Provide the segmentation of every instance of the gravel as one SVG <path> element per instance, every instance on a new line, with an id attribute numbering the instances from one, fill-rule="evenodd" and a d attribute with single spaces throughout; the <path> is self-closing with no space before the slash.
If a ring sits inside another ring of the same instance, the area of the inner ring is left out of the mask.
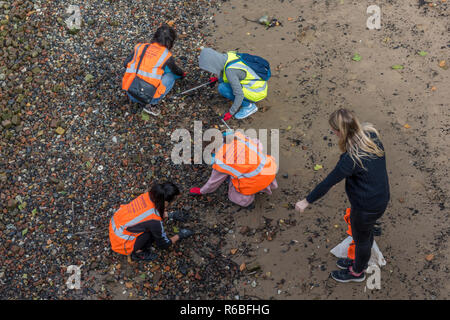
<path id="1" fill-rule="evenodd" d="M 170 160 L 171 145 L 170 134 L 177 128 L 186 128 L 193 133 L 193 120 L 202 120 L 204 129 L 218 124 L 217 95 L 211 90 L 176 99 L 167 99 L 161 104 L 162 114 L 144 121 L 136 106 L 130 104 L 121 87 L 124 60 L 137 42 L 148 39 L 162 22 L 172 22 L 180 37 L 172 50 L 178 62 L 189 73 L 186 80 L 177 82 L 172 93 L 183 91 L 207 78 L 196 66 L 197 56 L 206 36 L 201 30 L 212 15 L 207 12 L 218 1 L 93 1 L 34 1 L 18 0 L 11 4 L 0 0 L 0 44 L 2 56 L 0 60 L 1 139 L 0 192 L 0 299 L 108 299 L 123 298 L 144 299 L 234 299 L 238 294 L 232 281 L 240 277 L 239 266 L 220 253 L 227 233 L 221 226 L 209 227 L 201 213 L 212 198 L 194 199 L 184 195 L 172 209 L 190 207 L 191 221 L 183 225 L 194 229 L 197 234 L 166 252 L 160 252 L 156 262 L 128 265 L 124 257 L 111 251 L 107 229 L 110 217 L 120 204 L 127 203 L 150 187 L 152 182 L 169 179 L 179 184 L 183 192 L 207 179 L 209 171 L 205 165 L 174 165 Z M 64 21 L 69 16 L 65 12 L 69 5 L 80 5 L 83 24 L 77 32 L 69 31 Z M 66 271 L 70 265 L 82 266 L 81 289 L 69 290 L 65 283 L 70 275 Z M 227 209 L 225 193 L 216 195 L 218 214 Z M 170 236 L 174 227 L 183 227 L 170 222 L 165 228 Z M 233 220 L 224 214 L 223 222 Z"/>

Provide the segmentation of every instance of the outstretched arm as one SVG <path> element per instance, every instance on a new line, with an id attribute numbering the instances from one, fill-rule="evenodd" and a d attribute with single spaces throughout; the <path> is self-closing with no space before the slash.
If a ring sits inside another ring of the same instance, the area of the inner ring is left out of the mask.
<path id="1" fill-rule="evenodd" d="M 225 181 L 228 176 L 227 174 L 218 171 L 213 169 L 210 177 L 206 184 L 200 189 L 201 194 L 203 194 L 210 193 L 216 191 L 219 186 Z"/>
<path id="2" fill-rule="evenodd" d="M 308 205 L 314 202 L 319 199 L 327 193 L 334 185 L 338 183 L 345 178 L 353 174 L 354 164 L 353 162 L 347 154 L 341 155 L 341 157 L 335 168 L 333 170 L 322 182 L 318 184 L 310 194 L 304 199 L 296 203 L 296 210 L 302 212 L 305 210 Z"/>

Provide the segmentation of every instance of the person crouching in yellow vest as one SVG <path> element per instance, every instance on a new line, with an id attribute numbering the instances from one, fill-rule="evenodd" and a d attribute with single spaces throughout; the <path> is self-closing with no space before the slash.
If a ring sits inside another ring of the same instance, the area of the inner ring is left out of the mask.
<path id="1" fill-rule="evenodd" d="M 187 238 L 194 233 L 188 229 L 181 229 L 179 233 L 169 239 L 166 234 L 162 223 L 163 219 L 170 219 L 182 221 L 186 221 L 186 213 L 178 211 L 169 213 L 165 211 L 166 206 L 176 198 L 181 193 L 175 184 L 168 182 L 161 184 L 157 183 L 153 185 L 150 191 L 141 195 L 128 204 L 120 206 L 119 210 L 115 212 L 113 216 L 110 220 L 109 229 L 109 236 L 112 250 L 123 255 L 131 255 L 132 260 L 137 261 L 141 260 L 146 261 L 152 261 L 158 256 L 150 251 L 151 245 L 154 241 L 158 247 L 162 249 L 166 249 L 179 240 Z"/>
<path id="2" fill-rule="evenodd" d="M 214 158 L 212 173 L 207 183 L 201 188 L 195 187 L 190 189 L 190 194 L 195 195 L 200 195 L 213 192 L 228 178 L 230 178 L 228 195 L 229 200 L 243 207 L 248 207 L 253 204 L 256 193 L 261 192 L 272 194 L 272 190 L 278 187 L 276 179 L 277 165 L 273 157 L 263 153 L 263 145 L 256 139 L 251 139 L 236 131 L 234 134 L 226 136 L 226 143 L 221 146 Z"/>
<path id="3" fill-rule="evenodd" d="M 229 111 L 224 115 L 223 120 L 228 121 L 233 116 L 237 119 L 243 119 L 258 111 L 258 109 L 255 103 L 262 100 L 267 97 L 268 87 L 267 81 L 262 80 L 254 71 L 241 60 L 238 57 L 234 51 L 230 51 L 224 54 L 218 52 L 210 48 L 204 48 L 201 52 L 199 58 L 199 67 L 204 70 L 214 74 L 218 77 L 211 77 L 210 82 L 219 82 L 218 90 L 221 95 L 228 99 L 234 101 Z"/>

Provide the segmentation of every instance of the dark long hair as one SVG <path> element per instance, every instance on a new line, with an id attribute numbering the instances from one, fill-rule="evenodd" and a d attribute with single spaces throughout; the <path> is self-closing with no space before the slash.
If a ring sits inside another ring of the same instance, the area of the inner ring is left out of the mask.
<path id="1" fill-rule="evenodd" d="M 155 43 L 155 42 L 165 47 L 170 50 L 172 48 L 177 36 L 175 30 L 167 25 L 168 24 L 165 24 L 160 27 L 159 27 L 154 35 L 152 40 L 151 43 Z"/>
<path id="2" fill-rule="evenodd" d="M 176 196 L 180 194 L 180 190 L 174 183 L 170 182 L 163 183 L 154 183 L 149 192 L 150 199 L 154 203 L 157 210 L 162 217 L 164 215 L 165 207 L 165 201 L 172 202 Z"/>

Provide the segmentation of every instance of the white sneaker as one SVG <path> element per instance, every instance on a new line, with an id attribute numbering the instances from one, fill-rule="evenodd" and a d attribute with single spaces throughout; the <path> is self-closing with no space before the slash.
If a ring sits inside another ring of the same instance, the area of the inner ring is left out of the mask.
<path id="1" fill-rule="evenodd" d="M 147 105 L 143 108 L 143 111 L 151 115 L 156 116 L 160 115 L 160 110 L 155 107 L 153 107 L 153 106 L 149 104 Z"/>

